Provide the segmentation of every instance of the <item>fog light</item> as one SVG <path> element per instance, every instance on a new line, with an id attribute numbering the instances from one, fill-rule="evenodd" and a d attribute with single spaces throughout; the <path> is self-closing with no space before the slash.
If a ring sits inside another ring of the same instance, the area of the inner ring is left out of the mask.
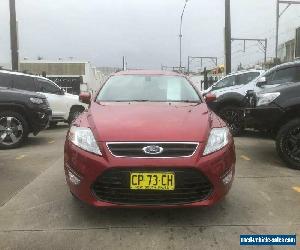
<path id="1" fill-rule="evenodd" d="M 224 185 L 226 185 L 230 183 L 232 179 L 233 175 L 232 170 L 230 170 L 223 178 L 222 180 Z"/>
<path id="2" fill-rule="evenodd" d="M 70 171 L 68 171 L 68 173 L 69 181 L 74 185 L 79 185 L 81 181 L 79 178 Z"/>
<path id="3" fill-rule="evenodd" d="M 45 113 L 39 112 L 38 113 L 40 119 L 44 119 L 46 115 Z"/>

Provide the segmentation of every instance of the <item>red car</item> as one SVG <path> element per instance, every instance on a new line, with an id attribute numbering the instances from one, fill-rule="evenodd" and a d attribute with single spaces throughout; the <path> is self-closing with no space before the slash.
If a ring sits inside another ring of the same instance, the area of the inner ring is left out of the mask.
<path id="1" fill-rule="evenodd" d="M 80 100 L 91 105 L 89 109 L 77 118 L 68 132 L 65 144 L 64 164 L 66 179 L 72 194 L 81 200 L 96 207 L 150 207 L 199 206 L 213 205 L 225 196 L 231 187 L 235 170 L 235 151 L 233 139 L 225 123 L 207 107 L 206 102 L 215 100 L 214 96 L 207 95 L 205 100 L 196 90 L 186 77 L 178 73 L 159 71 L 126 71 L 117 73 L 110 77 L 92 100 L 90 94 L 80 94 Z"/>

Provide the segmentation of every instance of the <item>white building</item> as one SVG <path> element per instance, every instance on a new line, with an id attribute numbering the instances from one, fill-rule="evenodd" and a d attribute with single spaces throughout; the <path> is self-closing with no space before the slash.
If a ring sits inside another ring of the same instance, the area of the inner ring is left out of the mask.
<path id="1" fill-rule="evenodd" d="M 94 92 L 99 89 L 100 83 L 100 76 L 96 68 L 90 62 L 73 60 L 57 60 L 53 61 L 47 60 L 24 60 L 20 62 L 20 72 L 23 72 L 38 75 L 42 75 L 47 77 L 55 82 L 69 93 L 78 94 L 81 92 L 88 91 Z"/>

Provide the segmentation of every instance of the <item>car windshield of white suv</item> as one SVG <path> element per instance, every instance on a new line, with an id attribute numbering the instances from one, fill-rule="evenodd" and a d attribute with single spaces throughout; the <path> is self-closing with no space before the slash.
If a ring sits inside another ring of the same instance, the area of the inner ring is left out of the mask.
<path id="1" fill-rule="evenodd" d="M 215 89 L 219 89 L 227 87 L 234 86 L 235 84 L 236 77 L 234 76 L 230 76 L 222 79 L 214 85 L 213 86 L 214 91 Z"/>
<path id="2" fill-rule="evenodd" d="M 136 101 L 169 102 L 202 102 L 199 96 L 192 85 L 183 77 L 173 76 L 151 76 L 129 75 L 125 76 L 114 76 L 109 79 L 105 84 L 101 90 L 97 98 L 97 101 L 110 101 L 114 102 L 117 101 L 119 102 Z"/>

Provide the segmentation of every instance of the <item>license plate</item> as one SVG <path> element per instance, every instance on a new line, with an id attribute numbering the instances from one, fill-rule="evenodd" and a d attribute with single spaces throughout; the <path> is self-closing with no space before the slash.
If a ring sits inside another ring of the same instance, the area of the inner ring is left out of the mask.
<path id="1" fill-rule="evenodd" d="M 149 172 L 151 173 L 143 172 L 133 172 L 131 173 L 130 174 L 130 189 L 135 190 L 174 190 L 175 188 L 175 174 L 171 172 Z"/>

